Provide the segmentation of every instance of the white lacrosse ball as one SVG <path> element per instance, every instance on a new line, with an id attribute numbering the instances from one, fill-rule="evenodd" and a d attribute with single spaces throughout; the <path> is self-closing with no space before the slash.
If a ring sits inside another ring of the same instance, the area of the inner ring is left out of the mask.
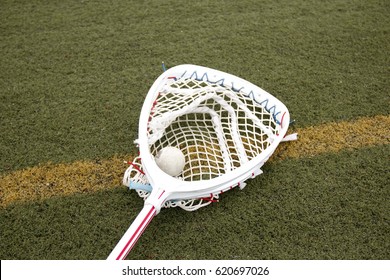
<path id="1" fill-rule="evenodd" d="M 185 165 L 185 157 L 183 153 L 182 153 L 180 149 L 173 147 L 165 147 L 159 151 L 155 157 L 156 164 L 157 164 L 160 169 L 169 175 L 175 177 L 179 175 L 183 170 Z"/>

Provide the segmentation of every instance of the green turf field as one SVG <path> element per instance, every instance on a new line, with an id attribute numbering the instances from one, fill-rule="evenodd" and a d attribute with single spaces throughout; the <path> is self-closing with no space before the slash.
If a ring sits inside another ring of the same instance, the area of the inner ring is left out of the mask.
<path id="1" fill-rule="evenodd" d="M 149 87 L 162 71 L 160 62 L 165 61 L 167 67 L 188 63 L 202 65 L 237 75 L 267 90 L 287 105 L 295 122 L 290 131 L 310 131 L 324 125 L 382 116 L 387 122 L 390 114 L 390 18 L 390 2 L 385 0 L 306 1 L 302 0 L 281 0 L 151 1 L 0 0 L 0 259 L 105 259 L 143 205 L 142 199 L 119 184 L 126 166 L 116 163 L 108 175 L 105 168 L 91 170 L 91 163 L 107 167 L 114 159 L 136 156 L 136 149 L 132 143 L 137 137 L 137 123 L 141 107 Z M 316 154 L 316 146 L 323 148 L 339 134 L 336 129 L 310 142 L 302 138 L 306 146 L 294 151 L 297 156 L 271 161 L 264 166 L 264 174 L 251 181 L 243 191 L 235 190 L 223 195 L 220 201 L 195 212 L 186 212 L 180 209 L 164 209 L 152 222 L 130 255 L 129 259 L 390 259 L 390 163 L 390 127 L 378 122 L 380 142 L 364 142 L 349 148 L 348 142 L 370 137 L 369 130 L 356 127 L 356 134 L 345 138 L 346 147 Z M 76 185 L 71 193 L 52 191 L 51 197 L 7 202 L 4 195 L 23 196 L 26 190 L 41 193 L 52 187 L 50 181 L 53 176 L 75 182 L 100 182 L 99 187 L 92 191 Z M 294 143 L 287 143 L 284 149 L 294 149 Z M 61 169 L 72 166 L 65 176 Z M 12 183 L 14 192 L 10 194 L 9 187 Z"/>

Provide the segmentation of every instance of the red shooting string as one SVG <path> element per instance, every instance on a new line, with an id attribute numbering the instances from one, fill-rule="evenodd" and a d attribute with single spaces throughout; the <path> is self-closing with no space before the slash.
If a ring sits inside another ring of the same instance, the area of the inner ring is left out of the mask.
<path id="1" fill-rule="evenodd" d="M 144 175 L 146 174 L 136 165 L 132 162 L 126 162 L 139 172 Z"/>
<path id="2" fill-rule="evenodd" d="M 207 197 L 201 198 L 201 200 L 213 202 L 219 202 L 219 200 L 213 199 L 213 195 L 211 194 L 210 193 L 210 197 Z"/>
<path id="3" fill-rule="evenodd" d="M 282 129 L 283 127 L 283 123 L 284 117 L 286 113 L 287 112 L 284 112 L 281 119 L 280 126 Z M 275 135 L 279 136 L 279 133 L 278 133 Z"/>

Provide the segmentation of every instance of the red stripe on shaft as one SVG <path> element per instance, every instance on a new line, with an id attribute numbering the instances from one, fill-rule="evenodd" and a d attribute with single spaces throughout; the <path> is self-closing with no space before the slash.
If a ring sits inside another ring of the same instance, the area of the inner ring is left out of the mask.
<path id="1" fill-rule="evenodd" d="M 145 217 L 140 225 L 135 232 L 131 237 L 116 259 L 116 260 L 120 260 L 126 258 L 127 255 L 131 249 L 134 245 L 135 243 L 134 241 L 133 246 L 130 247 L 129 246 L 135 238 L 135 241 L 137 241 L 139 237 L 145 229 L 146 227 L 150 222 L 152 217 L 154 216 L 155 210 L 154 206 L 153 206 Z"/>

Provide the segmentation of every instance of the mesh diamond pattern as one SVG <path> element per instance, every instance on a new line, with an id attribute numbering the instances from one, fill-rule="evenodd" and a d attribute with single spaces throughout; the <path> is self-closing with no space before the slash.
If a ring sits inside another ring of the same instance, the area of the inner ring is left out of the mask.
<path id="1" fill-rule="evenodd" d="M 185 156 L 186 164 L 180 176 L 180 180 L 189 181 L 208 180 L 222 175 L 239 167 L 258 155 L 268 147 L 278 133 L 278 126 L 271 113 L 245 93 L 231 88 L 203 81 L 192 79 L 169 79 L 158 95 L 151 110 L 148 126 L 148 137 L 151 154 L 155 156 L 163 147 L 171 146 L 179 148 Z M 168 202 L 163 206 L 168 207 L 178 206 L 191 211 L 208 204 L 213 200 L 218 199 L 218 194 L 213 194 L 208 198 L 200 198 L 191 200 Z M 138 158 L 136 163 L 129 167 L 130 171 L 125 174 L 126 180 L 144 184 L 147 184 L 146 176 L 141 173 L 142 167 Z M 139 195 L 145 198 L 149 195 L 146 190 L 138 190 Z"/>

